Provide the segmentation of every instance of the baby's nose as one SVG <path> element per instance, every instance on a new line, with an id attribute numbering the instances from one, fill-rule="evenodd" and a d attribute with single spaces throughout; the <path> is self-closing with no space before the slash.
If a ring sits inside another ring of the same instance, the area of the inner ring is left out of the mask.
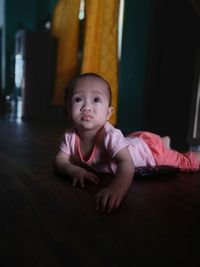
<path id="1" fill-rule="evenodd" d="M 82 111 L 85 111 L 83 112 L 87 111 L 91 111 L 91 105 L 89 103 L 85 103 L 82 108 Z"/>

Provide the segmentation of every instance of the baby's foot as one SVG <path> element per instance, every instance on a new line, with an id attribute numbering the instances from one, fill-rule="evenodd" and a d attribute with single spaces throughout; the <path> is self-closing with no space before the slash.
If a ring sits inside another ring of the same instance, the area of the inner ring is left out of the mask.
<path id="1" fill-rule="evenodd" d="M 194 151 L 192 152 L 196 154 L 194 155 L 196 155 L 199 162 L 199 166 L 200 164 L 200 151 Z"/>
<path id="2" fill-rule="evenodd" d="M 164 145 L 168 148 L 170 148 L 170 143 L 171 141 L 169 136 L 164 136 L 163 138 L 162 136 L 162 141 Z"/>

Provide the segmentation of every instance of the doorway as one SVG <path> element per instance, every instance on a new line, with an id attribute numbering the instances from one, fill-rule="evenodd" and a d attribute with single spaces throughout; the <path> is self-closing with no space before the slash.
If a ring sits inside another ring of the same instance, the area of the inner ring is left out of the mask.
<path id="1" fill-rule="evenodd" d="M 196 62 L 195 73 L 194 82 L 193 93 L 191 109 L 190 132 L 189 133 L 189 141 L 191 145 L 192 148 L 196 150 L 200 150 L 200 48 L 198 48 L 196 54 Z"/>

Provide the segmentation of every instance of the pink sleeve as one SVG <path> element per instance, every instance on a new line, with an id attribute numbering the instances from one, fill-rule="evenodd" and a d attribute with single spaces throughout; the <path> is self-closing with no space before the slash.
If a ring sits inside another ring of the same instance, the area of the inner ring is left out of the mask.
<path id="1" fill-rule="evenodd" d="M 71 155 L 73 152 L 73 148 L 75 144 L 75 139 L 74 134 L 70 131 L 66 131 L 61 140 L 60 147 L 59 146 L 60 151 L 61 151 L 69 155 Z"/>
<path id="2" fill-rule="evenodd" d="M 121 131 L 117 129 L 114 129 L 114 130 L 107 132 L 105 138 L 105 147 L 108 152 L 112 158 L 122 149 L 128 146 L 126 141 Z"/>

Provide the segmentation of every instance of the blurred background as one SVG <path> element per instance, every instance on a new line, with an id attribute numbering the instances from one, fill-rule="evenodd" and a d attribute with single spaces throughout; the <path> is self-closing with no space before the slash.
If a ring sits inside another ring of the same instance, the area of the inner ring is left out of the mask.
<path id="1" fill-rule="evenodd" d="M 166 1 L 154 0 L 104 0 L 100 1 L 40 0 L 0 0 L 0 119 L 32 121 L 65 121 L 65 117 L 62 100 L 64 89 L 69 79 L 81 72 L 94 71 L 106 77 L 112 86 L 116 113 L 112 122 L 125 133 L 137 130 L 153 131 L 161 135 L 169 135 L 172 139 L 172 146 L 183 151 L 190 146 L 199 150 L 200 142 L 200 88 L 199 84 L 200 70 L 200 1 L 184 0 L 170 0 Z"/>

